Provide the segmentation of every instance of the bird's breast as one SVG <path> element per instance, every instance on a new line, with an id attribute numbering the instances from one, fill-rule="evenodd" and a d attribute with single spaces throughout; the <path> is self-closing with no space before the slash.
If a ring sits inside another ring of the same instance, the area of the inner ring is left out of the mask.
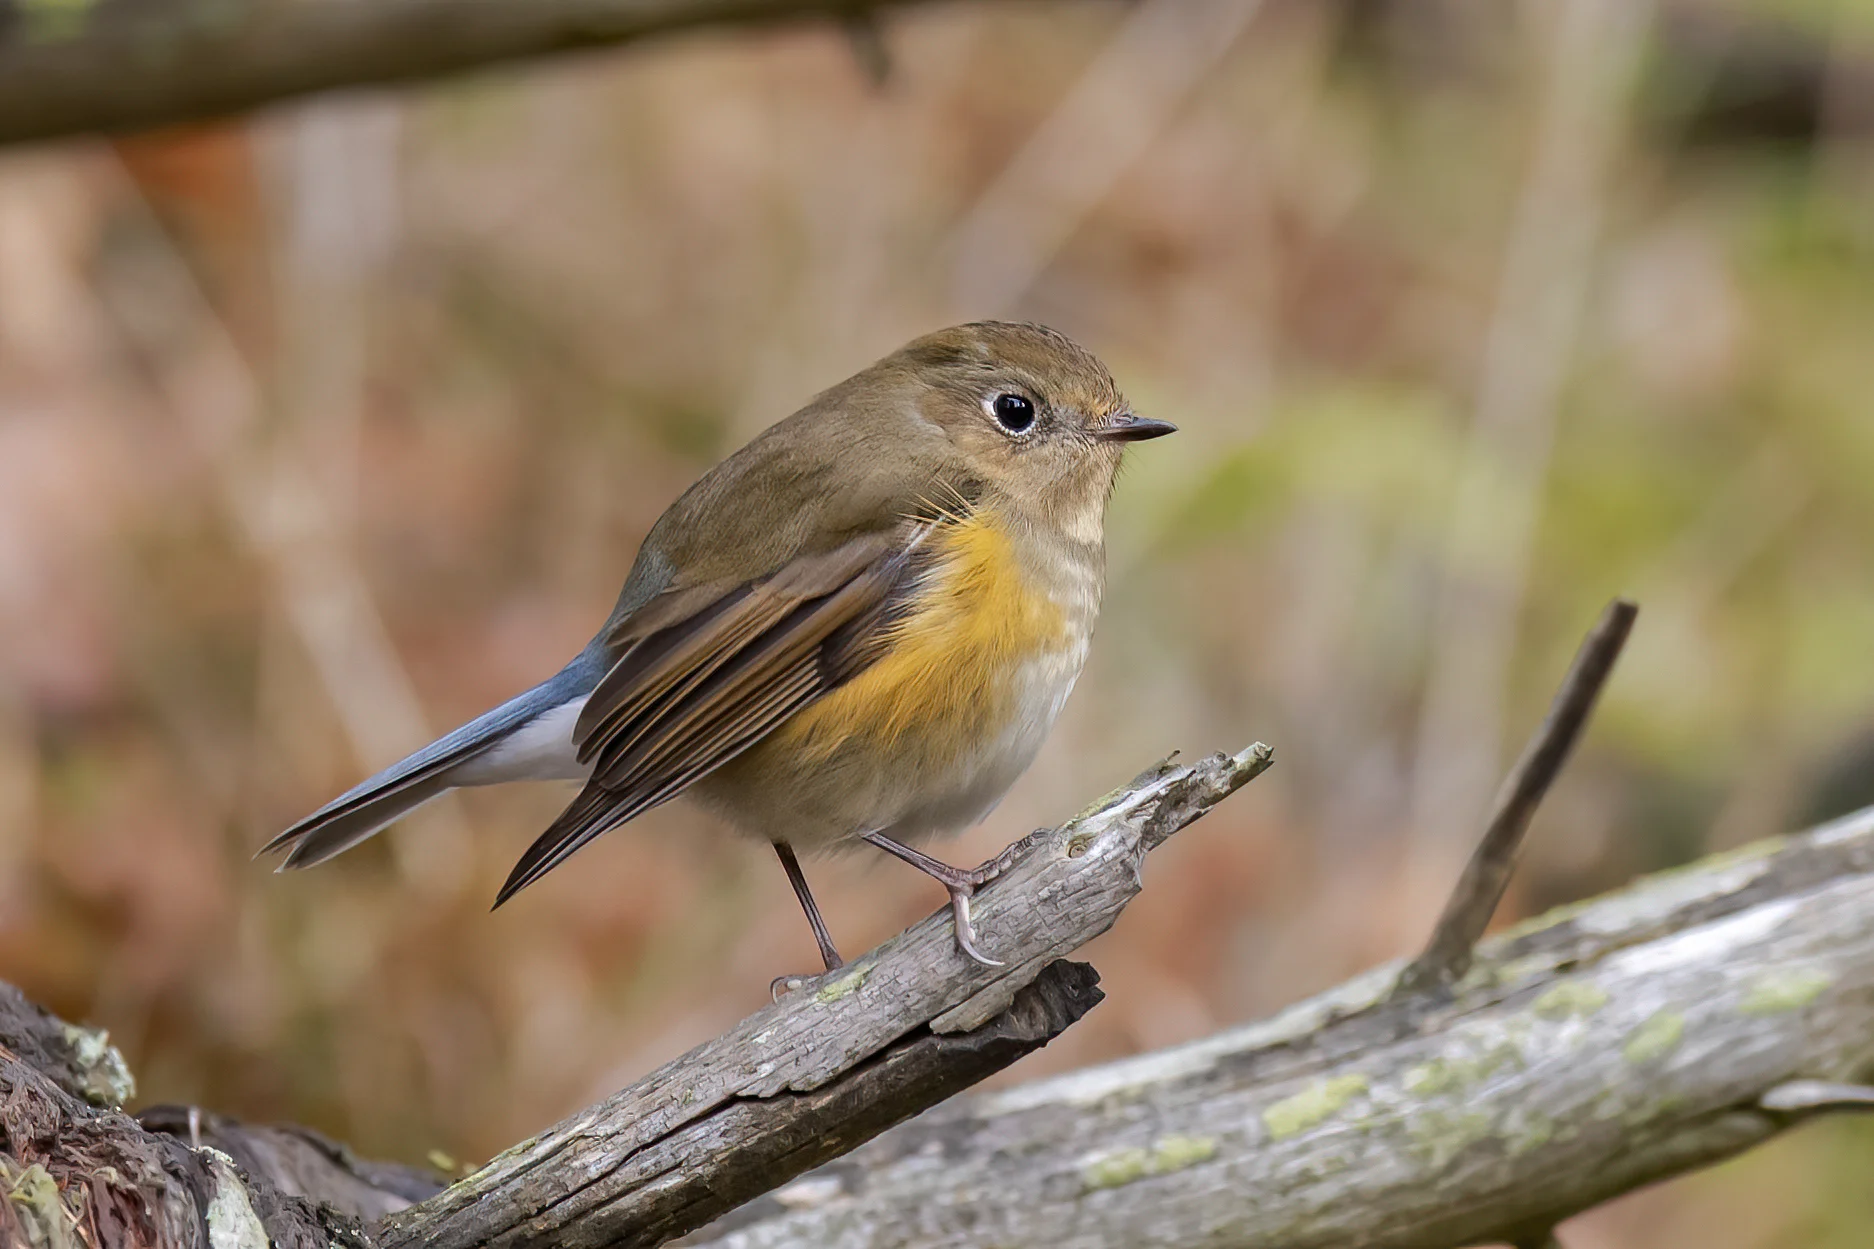
<path id="1" fill-rule="evenodd" d="M 914 586 L 907 609 L 892 626 L 882 657 L 846 684 L 797 715 L 775 734 L 810 756 L 830 754 L 857 745 L 911 749 L 931 759 L 969 754 L 1008 736 L 1044 735 L 1084 663 L 1098 605 L 1099 567 L 1096 557 L 1083 568 L 1032 548 L 1032 540 L 990 512 L 947 523 L 929 539 L 935 546 L 933 558 Z"/>
<path id="2" fill-rule="evenodd" d="M 1099 597 L 1099 548 L 1065 538 L 1051 543 L 981 512 L 946 524 L 926 539 L 932 557 L 915 582 L 878 658 L 843 685 L 801 710 L 698 787 L 698 794 L 750 833 L 810 850 L 837 844 L 870 830 L 914 840 L 968 826 L 983 817 L 1031 762 L 1071 690 L 1086 657 Z"/>

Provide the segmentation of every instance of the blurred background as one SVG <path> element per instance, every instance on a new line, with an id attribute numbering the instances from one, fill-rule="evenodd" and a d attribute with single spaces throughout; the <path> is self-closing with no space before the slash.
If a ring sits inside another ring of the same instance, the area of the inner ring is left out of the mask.
<path id="1" fill-rule="evenodd" d="M 707 35 L 388 94 L 328 98 L 237 124 L 0 151 L 0 974 L 65 1016 L 107 1026 L 140 1077 L 140 1096 L 313 1125 L 376 1157 L 480 1159 L 716 1033 L 765 1000 L 770 977 L 816 965 L 811 939 L 773 857 L 681 803 L 646 816 L 491 916 L 487 904 L 513 860 L 570 795 L 550 785 L 452 798 L 320 871 L 279 878 L 249 858 L 277 830 L 379 766 L 557 669 L 604 618 L 644 530 L 685 485 L 764 425 L 913 335 L 961 319 L 1004 315 L 1051 322 L 1104 356 L 1139 409 L 1184 429 L 1135 453 L 1111 512 L 1108 601 L 1088 674 L 1033 772 L 949 857 L 973 863 L 1035 825 L 1054 823 L 1164 754 L 1275 744 L 1277 768 L 1152 858 L 1145 894 L 1091 950 L 1110 998 L 1011 1080 L 1168 1045 L 1270 1012 L 1418 943 L 1470 846 L 1491 791 L 1605 600 L 1630 593 L 1644 611 L 1584 749 L 1538 819 L 1506 920 L 1874 799 L 1874 19 L 1866 5 L 1735 0 L 1147 0 L 931 7 L 889 16 L 882 84 L 836 28 Z M 1570 1249 L 1866 1245 L 1874 1219 L 1874 1123 L 1812 1125 L 1742 1160 L 1593 1211 L 1563 1229 Z M 862 950 L 940 905 L 933 885 L 900 865 L 857 857 L 807 866 L 843 948 Z"/>

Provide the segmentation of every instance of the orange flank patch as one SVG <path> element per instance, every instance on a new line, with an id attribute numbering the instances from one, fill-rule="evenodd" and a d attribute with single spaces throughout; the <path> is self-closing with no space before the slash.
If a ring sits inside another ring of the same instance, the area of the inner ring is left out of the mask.
<path id="1" fill-rule="evenodd" d="M 1007 719 L 1014 694 L 1012 676 L 1021 663 L 1068 643 L 1067 619 L 1059 606 L 1024 577 L 1009 537 L 992 515 L 980 512 L 947 525 L 930 539 L 940 545 L 938 563 L 927 579 L 914 609 L 895 626 L 888 652 L 854 679 L 793 717 L 773 734 L 809 756 L 825 758 L 857 736 L 891 744 L 916 731 L 942 755 L 996 733 Z"/>

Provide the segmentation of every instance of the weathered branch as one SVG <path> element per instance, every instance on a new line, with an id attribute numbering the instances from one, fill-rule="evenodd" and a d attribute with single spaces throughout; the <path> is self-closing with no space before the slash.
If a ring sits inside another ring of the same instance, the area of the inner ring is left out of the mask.
<path id="1" fill-rule="evenodd" d="M 17 988 L 0 982 L 0 1061 L 13 1061 L 31 1069 L 68 1096 L 97 1106 L 114 1107 L 127 1101 L 134 1095 L 135 1081 L 118 1051 L 109 1045 L 106 1033 L 68 1024 L 27 999 Z"/>
<path id="2" fill-rule="evenodd" d="M 1819 830 L 1717 857 L 1487 940 L 1470 972 L 1445 995 L 1393 996 L 1397 966 L 1382 968 L 1275 1018 L 1196 1043 L 988 1096 L 956 1100 L 731 1214 L 691 1243 L 719 1248 L 1044 1244 L 1065 1249 L 1360 1246 L 1441 1248 L 1486 1242 L 1542 1245 L 1556 1221 L 1622 1192 L 1744 1150 L 1805 1118 L 1874 1101 L 1874 809 Z M 745 1037 L 767 1056 L 698 1090 L 714 1108 L 692 1114 L 678 1105 L 697 1055 L 664 1069 L 662 1103 L 644 1086 L 618 1098 L 650 1106 L 637 1153 L 610 1152 L 641 1126 L 609 1123 L 602 1107 L 510 1153 L 426 1206 L 386 1220 L 381 1244 L 449 1244 L 487 1234 L 499 1243 L 650 1244 L 714 1204 L 710 1183 L 759 1188 L 877 1128 L 870 1098 L 895 1102 L 903 1076 L 957 1037 L 910 1023 L 868 1060 L 843 1043 L 819 1052 L 805 1017 L 854 1010 L 855 1032 L 879 1042 L 903 950 L 921 949 L 967 1001 L 990 975 L 957 963 L 939 919 L 762 1014 L 776 1026 Z M 134 1209 L 154 1212 L 141 1244 L 198 1244 L 196 1228 L 265 1230 L 277 1245 L 369 1244 L 342 1213 L 290 1195 L 277 1177 L 293 1170 L 236 1151 L 231 1125 L 202 1116 L 201 1139 L 237 1156 L 249 1175 L 190 1143 L 187 1112 L 145 1112 L 165 1136 L 101 1105 L 123 1088 L 122 1065 L 101 1041 L 0 994 L 0 1186 L 1 1235 L 40 1245 L 24 1222 L 75 1209 L 102 1226 Z M 1029 846 L 1024 887 L 986 890 L 979 916 L 996 952 L 1012 950 L 1030 912 L 1065 913 L 1085 900 L 1073 877 L 1134 862 L 1113 853 L 1123 824 L 1152 846 L 1215 794 L 1177 770 L 1107 803 L 1069 831 Z M 978 1050 L 1025 1043 L 1018 1019 L 1032 998 L 971 1036 Z M 550 1186 L 565 1199 L 529 1212 L 512 1195 Z M 504 1236 L 468 1200 L 492 1181 L 493 1208 Z M 746 1143 L 722 1166 L 704 1154 L 730 1136 Z M 794 1125 L 792 1135 L 743 1130 L 757 1123 Z M 933 1015 L 941 993 L 911 1015 Z"/>
<path id="3" fill-rule="evenodd" d="M 1424 951 L 1400 974 L 1394 993 L 1402 995 L 1447 989 L 1468 971 L 1476 944 L 1481 939 L 1508 885 L 1527 829 L 1543 797 L 1565 764 L 1630 633 L 1639 609 L 1630 601 L 1618 599 L 1610 603 L 1583 642 L 1544 719 L 1498 791 L 1483 834 L 1442 913 Z"/>
<path id="4" fill-rule="evenodd" d="M 849 966 L 817 979 L 731 1031 L 411 1210 L 397 1213 L 441 1187 L 428 1173 L 364 1161 L 304 1128 L 248 1127 L 192 1108 L 158 1107 L 132 1119 L 115 1108 L 132 1093 L 128 1070 L 101 1034 L 71 1027 L 0 985 L 0 1190 L 0 1242 L 59 1246 L 68 1223 L 89 1228 L 93 1245 L 192 1246 L 205 1225 L 214 1244 L 412 1246 L 664 1243 L 870 1138 L 1043 1045 L 1100 1000 L 1093 970 L 1059 958 L 1107 929 L 1137 891 L 1143 855 L 1266 768 L 1272 755 L 1261 745 L 1240 754 L 1153 769 L 1059 830 L 1040 830 L 1024 839 L 1010 869 L 977 898 L 978 936 L 1008 962 L 988 969 L 956 953 L 947 908 Z M 131 1211 L 156 1212 L 137 1224 Z"/>
<path id="5" fill-rule="evenodd" d="M 128 1069 L 102 1033 L 71 1026 L 30 1004 L 12 986 L 0 985 L 0 1245 L 46 1249 L 83 1243 L 99 1249 L 193 1246 L 207 1244 L 304 1249 L 367 1245 L 359 1221 L 396 1209 L 440 1187 L 434 1178 L 407 1168 L 361 1162 L 337 1146 L 303 1129 L 250 1128 L 179 1109 L 146 1113 L 141 1123 L 117 1108 L 133 1091 Z"/>
<path id="6" fill-rule="evenodd" d="M 945 1099 L 1049 1039 L 1097 1000 L 1090 970 L 1056 960 L 1108 929 L 1139 888 L 1142 856 L 1270 765 L 1271 752 L 1260 744 L 1235 757 L 1216 755 L 1189 766 L 1160 765 L 1058 830 L 1040 830 L 1026 838 L 1011 867 L 977 897 L 974 909 L 979 942 L 1008 965 L 986 968 L 957 952 L 947 908 L 836 972 L 828 973 L 623 1091 L 498 1158 L 436 1197 L 383 1221 L 375 1230 L 383 1249 L 466 1249 L 470 1246 L 655 1245 L 697 1227 Z"/>
<path id="7" fill-rule="evenodd" d="M 765 26 L 816 20 L 861 24 L 873 12 L 927 0 L 371 0 L 367 3 L 331 3 L 326 0 L 104 0 L 74 4 L 0 0 L 0 143 L 155 126 L 248 110 L 264 104 L 335 88 L 409 83 L 509 61 L 582 49 L 623 45 L 650 37 L 714 26 Z"/>
<path id="8" fill-rule="evenodd" d="M 991 1095 L 957 1100 L 734 1215 L 692 1243 L 722 1249 L 811 1244 L 821 1249 L 978 1244 L 1050 1245 L 1063 1249 L 1326 1249 L 1440 1249 L 1482 1243 L 1537 1243 L 1560 1219 L 1650 1182 L 1716 1161 L 1761 1142 L 1809 1114 L 1856 1104 L 1857 1093 L 1814 1084 L 1864 1085 L 1874 1078 L 1874 808 L 1839 823 L 1670 872 L 1488 941 L 1450 996 L 1391 997 L 1398 965 L 1381 968 L 1275 1018 L 1185 1046 Z"/>

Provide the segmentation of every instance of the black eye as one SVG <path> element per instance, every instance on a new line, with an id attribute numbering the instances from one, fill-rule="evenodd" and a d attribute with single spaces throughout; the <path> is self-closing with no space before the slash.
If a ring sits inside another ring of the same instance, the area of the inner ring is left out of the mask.
<path id="1" fill-rule="evenodd" d="M 1036 418 L 1035 408 L 1030 400 L 1020 394 L 1004 393 L 995 397 L 990 405 L 990 411 L 997 423 L 1006 431 L 1012 434 L 1024 433 L 1032 427 Z"/>

